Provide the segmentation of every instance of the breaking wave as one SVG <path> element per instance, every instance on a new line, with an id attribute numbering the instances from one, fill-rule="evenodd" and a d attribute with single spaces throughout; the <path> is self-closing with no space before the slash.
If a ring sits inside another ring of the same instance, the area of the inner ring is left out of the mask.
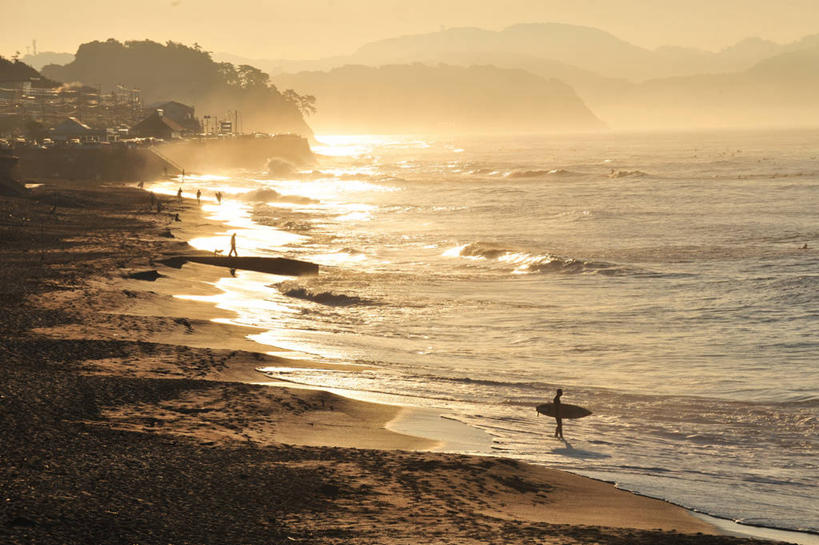
<path id="1" fill-rule="evenodd" d="M 294 165 L 290 162 L 281 158 L 270 158 L 267 163 L 266 169 L 268 175 L 283 178 L 293 178 L 296 174 L 296 170 Z"/>
<path id="2" fill-rule="evenodd" d="M 519 178 L 530 178 L 546 176 L 567 176 L 577 174 L 573 172 L 563 169 L 535 169 L 531 170 L 515 170 L 506 174 L 506 177 L 514 179 Z"/>
<path id="3" fill-rule="evenodd" d="M 618 170 L 612 169 L 608 175 L 609 178 L 621 178 L 642 177 L 649 176 L 649 174 L 645 172 L 638 170 Z"/>
<path id="4" fill-rule="evenodd" d="M 451 257 L 461 257 L 491 261 L 509 265 L 514 267 L 514 272 L 519 274 L 534 273 L 594 274 L 599 274 L 611 276 L 629 274 L 647 274 L 643 271 L 604 262 L 599 262 L 563 257 L 547 253 L 543 254 L 537 254 L 515 249 L 504 248 L 491 243 L 481 242 L 475 242 L 447 250 L 443 255 Z"/>
<path id="5" fill-rule="evenodd" d="M 247 192 L 241 195 L 241 199 L 245 201 L 256 202 L 281 202 L 297 204 L 311 204 L 319 202 L 313 199 L 306 197 L 294 195 L 284 195 L 270 188 L 264 188 Z"/>
<path id="6" fill-rule="evenodd" d="M 351 295 L 341 294 L 337 294 L 329 291 L 319 292 L 315 292 L 304 287 L 300 287 L 289 285 L 285 283 L 277 286 L 280 292 L 285 296 L 317 303 L 322 305 L 336 307 L 342 307 L 370 305 L 375 303 L 367 299 Z"/>

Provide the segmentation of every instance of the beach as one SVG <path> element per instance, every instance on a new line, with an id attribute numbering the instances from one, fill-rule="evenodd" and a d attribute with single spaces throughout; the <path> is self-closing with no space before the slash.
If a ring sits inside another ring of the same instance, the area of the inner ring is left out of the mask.
<path id="1" fill-rule="evenodd" d="M 221 311 L 208 304 L 172 297 L 177 286 L 189 288 L 191 275 L 216 278 L 228 272 L 203 265 L 187 265 L 179 272 L 155 264 L 159 257 L 184 251 L 187 238 L 211 227 L 198 212 L 195 201 L 168 202 L 165 213 L 152 211 L 147 193 L 127 186 L 49 180 L 28 198 L 2 197 L 2 316 L 0 347 L 0 421 L 3 439 L 1 541 L 9 543 L 592 543 L 750 543 L 754 540 L 726 536 L 678 506 L 619 490 L 610 484 L 509 459 L 430 452 L 439 442 L 385 429 L 403 411 L 400 407 L 361 402 L 316 389 L 286 388 L 256 371 L 258 367 L 318 367 L 319 363 L 262 353 L 240 327 L 212 321 Z M 155 271 L 165 277 L 155 282 L 128 277 L 135 272 Z"/>

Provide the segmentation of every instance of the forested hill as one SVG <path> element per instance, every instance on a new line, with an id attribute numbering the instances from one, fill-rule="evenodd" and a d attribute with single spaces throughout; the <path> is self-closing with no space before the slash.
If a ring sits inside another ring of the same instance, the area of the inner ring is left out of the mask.
<path id="1" fill-rule="evenodd" d="M 545 79 L 521 70 L 503 69 L 492 66 L 461 67 L 445 65 L 429 66 L 420 64 L 376 66 L 346 66 L 326 72 L 307 72 L 277 75 L 273 80 L 278 84 L 314 94 L 320 98 L 320 107 L 313 123 L 321 132 L 336 133 L 381 133 L 526 132 L 551 132 L 601 129 L 605 126 L 580 100 L 571 87 L 553 79 Z"/>
<path id="2" fill-rule="evenodd" d="M 196 44 L 192 47 L 172 42 L 162 44 L 147 40 L 122 42 L 110 39 L 104 42 L 96 41 L 80 45 L 73 62 L 63 66 L 49 64 L 43 68 L 43 74 L 58 81 L 100 85 L 106 90 L 121 85 L 140 89 L 145 103 L 173 100 L 193 105 L 200 116 L 209 114 L 223 116 L 226 112 L 238 110 L 245 131 L 290 132 L 312 137 L 312 132 L 304 120 L 304 113 L 312 110 L 311 97 L 304 97 L 292 92 L 281 92 L 270 83 L 268 75 L 253 66 L 214 62 L 210 54 Z"/>
<path id="3" fill-rule="evenodd" d="M 46 88 L 60 87 L 60 83 L 48 79 L 44 77 L 32 67 L 18 60 L 13 61 L 0 57 L 0 86 L 12 82 L 20 82 L 29 81 L 33 87 Z"/>

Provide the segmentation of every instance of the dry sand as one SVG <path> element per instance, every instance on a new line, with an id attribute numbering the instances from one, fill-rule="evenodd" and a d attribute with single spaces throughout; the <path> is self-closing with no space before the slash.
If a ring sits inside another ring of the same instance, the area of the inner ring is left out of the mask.
<path id="1" fill-rule="evenodd" d="M 751 543 L 747 540 L 724 536 L 683 509 L 616 489 L 608 484 L 511 460 L 425 452 L 439 443 L 384 429 L 401 409 L 343 398 L 328 392 L 268 386 L 256 367 L 316 364 L 266 353 L 243 336 L 252 331 L 210 321 L 221 313 L 211 305 L 174 298 L 173 293 L 208 294 L 212 288 L 184 280 L 193 273 L 202 280 L 222 273 L 203 265 L 186 265 L 184 274 L 153 265 L 153 258 L 185 248 L 179 239 L 166 237 L 172 219 L 147 211 L 148 196 L 133 189 L 49 181 L 29 199 L 1 198 L 0 299 L 0 423 L 3 440 L 0 473 L 0 543 L 599 543 Z M 182 218 L 186 236 L 210 227 L 185 203 Z M 125 278 L 130 272 L 155 269 L 166 277 L 153 282 Z M 56 213 L 49 213 L 56 191 L 60 204 Z"/>

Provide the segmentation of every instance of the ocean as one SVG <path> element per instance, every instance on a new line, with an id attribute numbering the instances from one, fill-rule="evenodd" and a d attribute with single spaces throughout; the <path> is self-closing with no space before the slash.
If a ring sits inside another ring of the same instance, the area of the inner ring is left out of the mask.
<path id="1" fill-rule="evenodd" d="M 190 242 L 200 249 L 228 251 L 230 234 L 236 231 L 239 254 L 286 256 L 320 263 L 319 277 L 295 279 L 243 272 L 217 282 L 223 293 L 209 300 L 237 314 L 231 322 L 261 328 L 250 338 L 311 361 L 360 364 L 360 370 L 270 369 L 269 376 L 345 392 L 365 393 L 405 405 L 430 408 L 491 435 L 491 452 L 617 483 L 619 487 L 747 524 L 819 533 L 819 130 L 474 137 L 374 136 L 318 136 L 316 168 L 282 179 L 261 170 L 189 176 L 181 183 L 187 197 L 202 189 L 204 212 L 225 224 L 225 231 Z M 563 401 L 591 409 L 593 416 L 564 422 L 565 443 L 552 438 L 554 420 L 536 415 L 534 405 L 551 400 L 557 387 L 564 389 Z M 153 183 L 153 191 L 175 195 L 179 180 Z M 225 194 L 221 206 L 212 197 L 216 190 Z"/>

